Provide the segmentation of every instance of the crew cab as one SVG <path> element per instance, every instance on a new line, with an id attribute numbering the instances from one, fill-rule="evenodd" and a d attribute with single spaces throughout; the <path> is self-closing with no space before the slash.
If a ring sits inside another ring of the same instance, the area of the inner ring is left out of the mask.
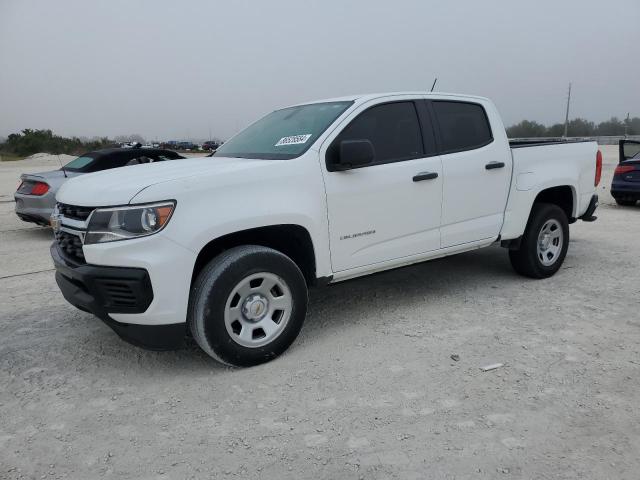
<path id="1" fill-rule="evenodd" d="M 569 224 L 579 219 L 592 222 L 598 202 L 594 191 L 600 179 L 602 159 L 595 142 L 510 143 L 496 108 L 489 99 L 473 96 L 433 93 L 390 93 L 325 100 L 287 107 L 268 114 L 219 147 L 213 158 L 148 164 L 87 175 L 67 181 L 57 194 L 58 205 L 51 219 L 58 239 L 51 246 L 58 286 L 71 304 L 102 319 L 125 340 L 151 349 L 175 348 L 188 334 L 212 357 L 228 365 L 251 366 L 274 358 L 289 348 L 301 329 L 307 310 L 307 288 L 502 243 L 517 273 L 534 278 L 550 277 L 561 267 L 569 244 Z"/>

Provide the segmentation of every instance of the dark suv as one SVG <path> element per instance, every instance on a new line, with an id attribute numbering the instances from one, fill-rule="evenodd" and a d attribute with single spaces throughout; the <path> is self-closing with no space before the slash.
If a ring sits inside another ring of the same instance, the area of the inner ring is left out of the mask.
<path id="1" fill-rule="evenodd" d="M 202 144 L 202 149 L 204 150 L 215 151 L 219 148 L 220 144 L 218 142 L 214 141 L 207 141 Z"/>

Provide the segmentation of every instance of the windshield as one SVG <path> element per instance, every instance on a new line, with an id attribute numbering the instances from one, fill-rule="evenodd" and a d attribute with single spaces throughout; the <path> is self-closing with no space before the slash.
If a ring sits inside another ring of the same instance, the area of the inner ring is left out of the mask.
<path id="1" fill-rule="evenodd" d="M 92 162 L 94 161 L 94 158 L 86 156 L 80 156 L 66 164 L 64 167 L 64 170 L 73 171 L 82 171 L 86 167 Z"/>
<path id="2" fill-rule="evenodd" d="M 289 159 L 297 157 L 306 151 L 315 141 L 353 102 L 344 101 L 342 102 L 329 102 L 297 106 L 274 111 L 251 125 L 218 148 L 214 156 L 268 159 Z"/>

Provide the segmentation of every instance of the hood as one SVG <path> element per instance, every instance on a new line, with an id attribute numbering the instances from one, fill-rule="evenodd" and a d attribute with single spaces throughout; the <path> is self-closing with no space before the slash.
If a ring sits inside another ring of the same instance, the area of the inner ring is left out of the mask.
<path id="1" fill-rule="evenodd" d="M 106 206 L 123 205 L 129 203 L 133 197 L 146 188 L 157 184 L 190 177 L 210 175 L 218 176 L 267 165 L 278 160 L 261 160 L 221 157 L 199 157 L 175 161 L 158 162 L 147 164 L 121 167 L 100 172 L 85 174 L 64 183 L 56 195 L 56 200 L 65 204 L 84 206 Z"/>

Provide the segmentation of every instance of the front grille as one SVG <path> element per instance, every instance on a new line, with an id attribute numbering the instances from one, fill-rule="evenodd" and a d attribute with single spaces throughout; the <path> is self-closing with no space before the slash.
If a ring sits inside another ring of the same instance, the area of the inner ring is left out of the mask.
<path id="1" fill-rule="evenodd" d="M 95 207 L 87 207 L 77 206 L 60 203 L 57 203 L 58 213 L 62 215 L 67 218 L 84 221 L 87 219 Z"/>
<path id="2" fill-rule="evenodd" d="M 69 233 L 65 231 L 55 232 L 56 241 L 62 252 L 73 260 L 84 264 L 85 260 L 82 248 L 82 242 L 80 237 Z"/>

